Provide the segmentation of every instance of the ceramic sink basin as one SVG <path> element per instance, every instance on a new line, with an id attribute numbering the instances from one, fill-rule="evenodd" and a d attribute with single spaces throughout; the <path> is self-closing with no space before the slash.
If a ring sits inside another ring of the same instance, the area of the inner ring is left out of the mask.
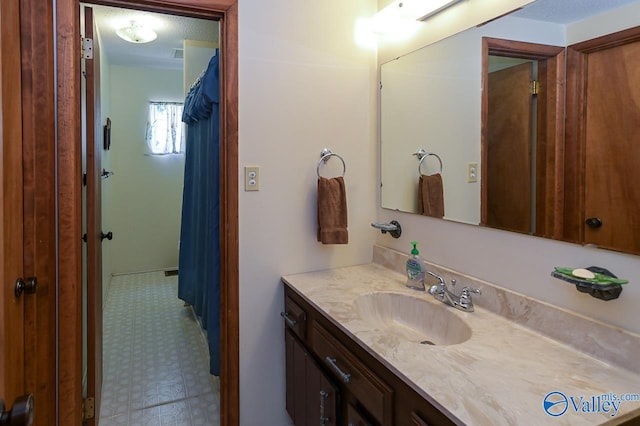
<path id="1" fill-rule="evenodd" d="M 372 328 L 386 332 L 397 339 L 427 345 L 453 345 L 463 343 L 471 337 L 471 328 L 449 308 L 440 302 L 434 303 L 420 298 L 398 293 L 376 292 L 360 296 L 355 300 L 354 304 L 358 314 L 362 319 L 370 322 Z"/>

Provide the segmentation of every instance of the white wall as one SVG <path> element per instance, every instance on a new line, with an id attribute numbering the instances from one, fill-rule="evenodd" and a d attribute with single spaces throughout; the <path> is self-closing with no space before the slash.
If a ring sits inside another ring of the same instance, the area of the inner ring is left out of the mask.
<path id="1" fill-rule="evenodd" d="M 183 40 L 183 80 L 184 96 L 186 97 L 192 85 L 200 77 L 202 73 L 207 67 L 212 56 L 214 56 L 218 43 L 198 41 L 196 40 Z M 219 32 L 217 22 L 212 22 L 212 25 L 215 25 L 215 34 Z"/>
<path id="2" fill-rule="evenodd" d="M 114 175 L 108 179 L 109 199 L 104 201 L 104 209 L 114 236 L 112 241 L 107 242 L 111 251 L 111 268 L 113 273 L 121 273 L 170 268 L 178 266 L 178 250 L 184 166 L 184 155 L 145 156 L 145 133 L 149 101 L 184 101 L 182 71 L 130 67 L 111 65 L 111 100 L 112 138 L 109 162 Z"/>
<path id="3" fill-rule="evenodd" d="M 382 209 L 378 208 L 378 219 L 386 221 L 396 219 L 403 226 L 403 235 L 398 241 L 386 236 L 379 235 L 377 240 L 379 244 L 406 252 L 410 249 L 410 240 L 420 241 L 421 254 L 430 261 L 519 292 L 635 333 L 640 333 L 640 312 L 637 308 L 640 298 L 640 256 L 631 255 L 497 230 L 460 224 Z M 630 280 L 630 284 L 625 286 L 620 298 L 605 302 L 576 291 L 575 287 L 549 276 L 554 266 L 584 267 L 593 265 L 607 268 L 620 277 Z M 639 9 L 638 4 L 607 14 L 607 33 L 638 24 Z M 567 29 L 567 43 L 573 43 L 601 35 L 600 25 L 590 22 L 571 24 Z"/>
<path id="4" fill-rule="evenodd" d="M 281 275 L 370 262 L 376 232 L 369 225 L 375 219 L 376 119 L 376 51 L 358 46 L 354 31 L 357 18 L 372 16 L 376 9 L 375 0 L 327 0 L 320 2 L 241 0 L 239 4 L 239 155 L 241 187 L 245 165 L 260 165 L 261 191 L 240 193 L 240 422 L 243 426 L 290 425 L 285 409 L 285 388 L 283 324 L 279 313 L 284 309 Z M 320 152 L 325 146 L 344 157 L 347 166 L 346 185 L 348 203 L 349 245 L 324 246 L 316 241 L 316 168 Z"/>

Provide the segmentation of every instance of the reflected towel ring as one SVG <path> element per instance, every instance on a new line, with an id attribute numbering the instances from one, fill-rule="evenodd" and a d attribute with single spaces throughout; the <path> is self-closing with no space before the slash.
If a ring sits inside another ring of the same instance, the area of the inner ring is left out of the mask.
<path id="1" fill-rule="evenodd" d="M 342 177 L 344 177 L 346 173 L 346 165 L 344 160 L 341 156 L 337 154 L 332 152 L 329 148 L 325 148 L 321 151 L 320 155 L 320 159 L 317 165 L 317 174 L 319 179 L 321 177 L 320 172 L 320 167 L 322 163 L 326 163 L 330 158 L 330 157 L 334 156 L 341 160 L 343 166 L 343 170 Z"/>
<path id="2" fill-rule="evenodd" d="M 440 170 L 439 173 L 441 174 L 443 170 L 443 164 L 441 158 L 437 154 L 432 152 L 428 152 L 425 150 L 421 148 L 417 152 L 412 155 L 414 155 L 419 158 L 418 171 L 419 175 L 422 175 L 421 168 L 422 164 L 425 159 L 426 158 L 430 156 L 435 156 L 438 161 L 440 166 Z"/>

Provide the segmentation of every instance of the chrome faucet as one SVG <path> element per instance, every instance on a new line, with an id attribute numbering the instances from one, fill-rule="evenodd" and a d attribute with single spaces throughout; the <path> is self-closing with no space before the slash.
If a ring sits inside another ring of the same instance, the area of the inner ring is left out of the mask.
<path id="1" fill-rule="evenodd" d="M 481 294 L 481 290 L 468 287 L 465 286 L 461 291 L 459 296 L 449 290 L 443 277 L 430 271 L 426 271 L 426 273 L 438 279 L 439 283 L 430 287 L 429 292 L 436 299 L 444 303 L 466 312 L 474 312 L 474 307 L 471 294 Z M 456 280 L 452 279 L 452 287 L 455 287 Z"/>

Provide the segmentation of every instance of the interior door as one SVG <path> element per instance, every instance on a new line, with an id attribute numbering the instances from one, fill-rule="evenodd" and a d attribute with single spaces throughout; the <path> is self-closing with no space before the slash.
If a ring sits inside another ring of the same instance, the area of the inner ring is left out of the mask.
<path id="1" fill-rule="evenodd" d="M 486 225 L 493 227 L 527 233 L 531 233 L 531 183 L 532 105 L 530 87 L 533 69 L 532 63 L 528 62 L 488 74 L 488 96 L 486 174 L 487 193 L 485 201 L 487 213 Z"/>
<path id="2" fill-rule="evenodd" d="M 99 413 L 102 382 L 102 257 L 101 246 L 102 242 L 101 213 L 101 156 L 102 144 L 99 101 L 100 97 L 99 48 L 93 17 L 93 11 L 90 7 L 84 6 L 84 39 L 92 39 L 92 47 L 85 45 L 84 55 L 85 65 L 85 73 L 86 125 L 84 130 L 86 139 L 86 205 L 87 283 L 87 397 L 94 398 L 95 417 L 86 421 L 89 426 L 96 424 L 96 418 Z"/>
<path id="3" fill-rule="evenodd" d="M 640 156 L 640 85 L 640 69 L 637 64 L 640 60 L 640 40 L 591 53 L 587 56 L 586 145 L 585 184 L 585 243 L 640 254 L 640 170 L 638 163 Z"/>
<path id="4" fill-rule="evenodd" d="M 0 396 L 10 407 L 17 397 L 25 393 L 25 381 L 24 300 L 28 295 L 22 293 L 19 297 L 16 293 L 16 282 L 23 275 L 23 194 L 21 90 L 20 29 L 19 0 L 1 0 L 0 5 L 0 277 L 2 285 L 0 293 Z"/>

